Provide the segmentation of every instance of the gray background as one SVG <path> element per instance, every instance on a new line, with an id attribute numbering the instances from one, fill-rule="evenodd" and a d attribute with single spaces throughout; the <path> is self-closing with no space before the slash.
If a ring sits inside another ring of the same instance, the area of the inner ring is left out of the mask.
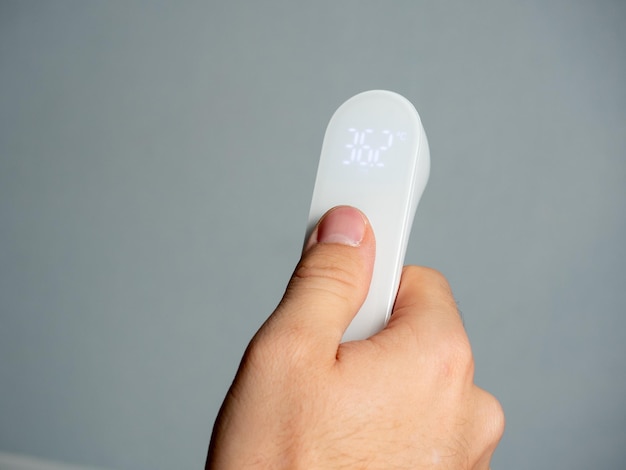
<path id="1" fill-rule="evenodd" d="M 448 275 L 466 321 L 477 362 L 477 382 L 500 398 L 508 417 L 507 431 L 494 460 L 494 469 L 622 469 L 626 461 L 626 314 L 624 306 L 626 241 L 626 3 L 615 1 L 303 2 L 0 2 L 0 450 L 117 469 L 200 469 L 215 416 L 249 338 L 274 307 L 299 256 L 323 133 L 334 108 L 354 93 L 377 87 L 404 93 L 419 109 L 431 144 L 432 172 L 413 230 L 407 262 L 434 266 Z"/>

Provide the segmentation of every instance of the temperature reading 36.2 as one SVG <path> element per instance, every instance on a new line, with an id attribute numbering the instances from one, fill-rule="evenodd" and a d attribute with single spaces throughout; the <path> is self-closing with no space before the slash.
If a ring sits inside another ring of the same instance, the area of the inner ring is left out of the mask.
<path id="1" fill-rule="evenodd" d="M 364 167 L 385 167 L 385 162 L 383 156 L 384 153 L 391 148 L 394 142 L 394 133 L 389 130 L 378 131 L 371 128 L 361 129 L 353 128 L 349 128 L 348 131 L 351 135 L 350 142 L 344 146 L 348 151 L 347 157 L 342 163 L 346 165 L 354 165 Z"/>

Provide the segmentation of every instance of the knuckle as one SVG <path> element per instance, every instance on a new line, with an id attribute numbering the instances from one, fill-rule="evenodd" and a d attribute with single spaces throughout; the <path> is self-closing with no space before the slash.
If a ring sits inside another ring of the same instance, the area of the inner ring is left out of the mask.
<path id="1" fill-rule="evenodd" d="M 302 279 L 313 280 L 318 279 L 335 281 L 342 284 L 354 285 L 354 266 L 350 259 L 346 258 L 342 259 L 335 256 L 321 254 L 313 259 L 307 257 L 301 261 L 296 268 L 293 276 L 297 279 Z"/>
<path id="2" fill-rule="evenodd" d="M 429 283 L 448 293 L 451 293 L 451 288 L 449 283 L 447 279 L 444 274 L 437 270 L 433 268 L 427 267 L 416 267 L 414 266 L 412 267 L 416 274 L 423 278 L 423 280 L 428 280 Z"/>
<path id="3" fill-rule="evenodd" d="M 456 379 L 472 379 L 474 371 L 474 359 L 469 341 L 465 334 L 451 334 L 439 342 L 433 350 L 434 359 L 432 362 L 437 368 L 438 376 L 451 380 Z"/>
<path id="4" fill-rule="evenodd" d="M 500 403 L 494 396 L 482 389 L 476 388 L 479 394 L 474 406 L 477 420 L 475 424 L 477 443 L 478 447 L 483 454 L 492 454 L 504 433 L 506 423 L 504 411 Z"/>
<path id="5" fill-rule="evenodd" d="M 457 304 L 450 285 L 446 277 L 440 271 L 428 267 L 408 266 L 404 268 L 403 277 L 407 277 L 412 282 L 423 287 L 424 292 L 428 292 L 428 298 L 438 305 L 458 311 Z"/>
<path id="6" fill-rule="evenodd" d="M 446 277 L 438 271 L 430 269 L 431 292 L 439 294 L 436 296 L 445 306 L 458 312 L 458 307 L 451 287 Z"/>
<path id="7" fill-rule="evenodd" d="M 449 284 L 446 277 L 438 270 L 433 268 L 427 267 L 423 268 L 427 274 L 433 281 L 437 282 L 441 286 L 449 288 Z"/>
<path id="8" fill-rule="evenodd" d="M 506 422 L 504 411 L 499 401 L 493 396 L 487 393 L 486 408 L 487 424 L 485 428 L 488 441 L 495 446 L 500 440 L 504 433 Z"/>
<path id="9" fill-rule="evenodd" d="M 344 302 L 346 302 L 354 296 L 353 292 L 359 288 L 360 284 L 360 280 L 359 275 L 362 270 L 353 259 L 319 254 L 314 260 L 306 259 L 301 262 L 296 268 L 293 275 L 291 288 L 311 290 L 333 295 Z"/>

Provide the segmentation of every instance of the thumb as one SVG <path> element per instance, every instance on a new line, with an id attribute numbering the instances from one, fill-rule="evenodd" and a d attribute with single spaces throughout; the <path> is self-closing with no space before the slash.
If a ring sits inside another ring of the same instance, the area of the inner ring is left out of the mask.
<path id="1" fill-rule="evenodd" d="M 346 206 L 339 206 L 326 213 L 315 228 L 305 246 L 302 257 L 289 282 L 284 297 L 266 325 L 276 332 L 299 336 L 291 340 L 297 340 L 301 346 L 330 347 L 335 354 L 344 332 L 366 298 L 371 279 L 375 255 L 375 238 L 369 222 L 363 213 L 352 207 Z"/>

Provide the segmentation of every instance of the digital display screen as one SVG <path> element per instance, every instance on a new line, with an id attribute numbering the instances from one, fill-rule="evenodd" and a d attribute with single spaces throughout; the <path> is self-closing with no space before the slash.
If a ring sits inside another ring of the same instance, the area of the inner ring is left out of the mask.
<path id="1" fill-rule="evenodd" d="M 346 201 L 356 198 L 358 194 L 369 194 L 373 191 L 400 191 L 412 177 L 419 136 L 415 131 L 420 124 L 413 106 L 393 96 L 381 93 L 373 93 L 345 103 L 333 115 L 326 130 L 318 171 L 325 176 L 320 184 L 327 184 L 331 193 L 345 192 Z"/>
<path id="2" fill-rule="evenodd" d="M 345 165 L 366 168 L 383 168 L 387 165 L 387 160 L 392 154 L 390 151 L 394 145 L 399 145 L 406 141 L 407 136 L 406 132 L 387 129 L 361 128 L 349 127 L 347 131 L 344 159 L 341 161 Z"/>

